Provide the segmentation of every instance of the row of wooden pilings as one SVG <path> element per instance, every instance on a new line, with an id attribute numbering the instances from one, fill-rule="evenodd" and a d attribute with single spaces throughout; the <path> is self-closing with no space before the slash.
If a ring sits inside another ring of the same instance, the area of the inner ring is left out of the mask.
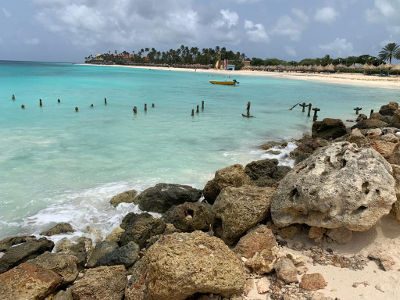
<path id="1" fill-rule="evenodd" d="M 296 106 L 300 106 L 302 108 L 302 112 L 305 113 L 306 109 L 307 108 L 308 108 L 307 117 L 311 117 L 311 111 L 314 111 L 313 116 L 313 122 L 317 121 L 318 117 L 318 112 L 322 110 L 321 109 L 317 107 L 313 107 L 312 103 L 307 104 L 304 102 L 302 103 L 298 103 L 289 109 L 289 110 L 293 110 Z"/>

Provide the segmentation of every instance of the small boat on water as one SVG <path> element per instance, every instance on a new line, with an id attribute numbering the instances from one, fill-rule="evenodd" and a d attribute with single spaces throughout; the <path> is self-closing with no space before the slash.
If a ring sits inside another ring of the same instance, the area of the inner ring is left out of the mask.
<path id="1" fill-rule="evenodd" d="M 214 80 L 210 81 L 211 84 L 218 85 L 234 86 L 235 86 L 239 84 L 239 82 L 235 80 L 231 81 L 215 81 Z"/>

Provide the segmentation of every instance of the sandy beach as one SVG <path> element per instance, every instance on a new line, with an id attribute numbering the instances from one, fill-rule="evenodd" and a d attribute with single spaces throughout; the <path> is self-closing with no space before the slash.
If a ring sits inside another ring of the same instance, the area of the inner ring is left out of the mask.
<path id="1" fill-rule="evenodd" d="M 261 76 L 295 80 L 313 81 L 331 84 L 353 85 L 357 86 L 379 88 L 396 89 L 400 89 L 400 76 L 392 76 L 388 77 L 372 76 L 360 74 L 340 73 L 331 74 L 303 73 L 293 73 L 258 71 L 241 70 L 235 71 L 218 70 L 208 69 L 193 69 L 165 67 L 137 66 L 111 65 L 100 65 L 106 67 L 120 67 L 141 69 L 158 70 L 169 71 L 192 72 L 208 73 L 210 74 L 222 76 L 233 76 L 237 75 L 244 76 Z M 91 64 L 83 64 L 87 66 Z"/>

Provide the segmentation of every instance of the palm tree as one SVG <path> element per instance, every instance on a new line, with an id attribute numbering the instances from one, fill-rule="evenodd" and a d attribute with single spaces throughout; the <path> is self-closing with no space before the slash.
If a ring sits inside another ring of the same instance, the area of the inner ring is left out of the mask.
<path id="1" fill-rule="evenodd" d="M 380 51 L 379 56 L 382 60 L 387 61 L 389 61 L 389 64 L 391 64 L 393 58 L 397 58 L 400 57 L 400 46 L 395 43 L 389 43 Z"/>

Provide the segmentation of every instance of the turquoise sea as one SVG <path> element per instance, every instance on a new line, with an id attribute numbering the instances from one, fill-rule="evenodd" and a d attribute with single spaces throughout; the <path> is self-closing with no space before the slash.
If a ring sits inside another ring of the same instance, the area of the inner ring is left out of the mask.
<path id="1" fill-rule="evenodd" d="M 201 188 L 217 169 L 235 163 L 244 163 L 266 156 L 256 148 L 260 143 L 270 140 L 298 137 L 310 129 L 311 121 L 297 108 L 292 111 L 287 110 L 299 101 L 311 102 L 321 108 L 320 117 L 354 118 L 353 107 L 360 106 L 367 112 L 389 101 L 399 99 L 399 91 L 327 84 L 252 76 L 234 76 L 240 83 L 239 87 L 211 86 L 209 80 L 227 78 L 208 74 L 109 67 L 86 66 L 58 63 L 0 62 L 0 238 L 15 233 L 36 233 L 53 222 L 67 221 L 79 230 L 76 234 L 100 235 L 109 232 L 127 212 L 138 210 L 132 205 L 122 205 L 115 209 L 108 204 L 110 197 L 129 188 L 143 189 L 159 182 L 188 184 Z M 205 110 L 192 118 L 190 112 L 201 100 L 205 100 Z M 241 118 L 248 100 L 252 102 L 252 119 Z M 139 111 L 135 117 L 131 109 L 136 105 Z M 144 113 L 143 106 L 148 103 L 148 112 Z M 39 108 L 39 99 L 43 99 L 43 107 Z M 105 96 L 109 105 L 103 105 Z M 283 158 L 281 163 L 291 163 Z M 13 93 L 17 100 L 10 100 Z M 77 105 L 80 112 L 73 111 Z"/>

